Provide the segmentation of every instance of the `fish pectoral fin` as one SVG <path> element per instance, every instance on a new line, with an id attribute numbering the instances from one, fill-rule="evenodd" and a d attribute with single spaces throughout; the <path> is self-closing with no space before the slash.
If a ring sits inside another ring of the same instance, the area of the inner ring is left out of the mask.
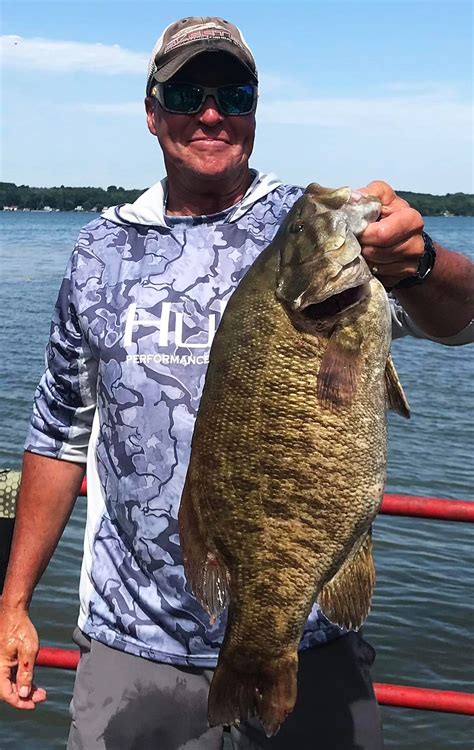
<path id="1" fill-rule="evenodd" d="M 388 404 L 388 408 L 394 411 L 400 415 L 408 419 L 410 418 L 410 408 L 391 356 L 389 354 L 385 369 L 385 384 Z"/>
<path id="2" fill-rule="evenodd" d="M 335 575 L 325 585 L 319 594 L 318 601 L 324 615 L 334 624 L 351 629 L 359 629 L 369 613 L 375 581 L 375 569 L 372 554 L 372 547 L 371 528 L 366 535 L 355 546 Z"/>
<path id="3" fill-rule="evenodd" d="M 322 358 L 317 380 L 317 396 L 322 405 L 330 409 L 335 409 L 350 406 L 357 389 L 358 376 L 361 364 L 361 355 L 360 348 L 362 337 L 360 333 L 348 328 L 336 328 L 329 339 L 328 344 Z"/>
<path id="4" fill-rule="evenodd" d="M 202 530 L 202 525 L 199 514 L 193 501 L 187 482 L 186 481 L 182 496 L 178 518 L 179 522 L 180 540 L 183 555 L 184 567 L 187 580 L 195 597 L 209 614 L 211 624 L 213 624 L 220 613 L 227 605 L 229 601 L 229 572 L 215 549 L 211 549 L 210 541 Z"/>
<path id="5" fill-rule="evenodd" d="M 196 587 L 195 595 L 209 614 L 211 625 L 214 624 L 217 617 L 228 604 L 230 599 L 229 592 L 229 573 L 227 568 L 218 557 L 216 553 L 208 552 L 202 570 L 195 573 Z"/>

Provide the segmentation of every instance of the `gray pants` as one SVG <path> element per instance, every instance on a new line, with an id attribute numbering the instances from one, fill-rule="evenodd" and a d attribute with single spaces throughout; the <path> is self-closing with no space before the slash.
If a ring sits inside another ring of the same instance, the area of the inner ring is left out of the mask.
<path id="1" fill-rule="evenodd" d="M 74 639 L 82 649 L 71 705 L 72 722 L 67 749 L 72 750 L 256 750 L 262 748 L 274 750 L 381 750 L 383 746 L 380 718 L 369 672 L 375 656 L 374 649 L 356 633 L 350 633 L 327 645 L 300 652 L 298 676 L 298 699 L 294 710 L 275 737 L 267 739 L 256 720 L 242 724 L 238 729 L 209 728 L 207 724 L 207 695 L 213 671 L 156 663 L 116 650 L 88 638 L 76 628 Z"/>

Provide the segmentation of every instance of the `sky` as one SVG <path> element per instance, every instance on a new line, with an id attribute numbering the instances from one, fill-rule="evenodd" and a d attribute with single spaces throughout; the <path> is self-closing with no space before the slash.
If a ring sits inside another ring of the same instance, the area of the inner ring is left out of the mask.
<path id="1" fill-rule="evenodd" d="M 145 188 L 163 177 L 164 167 L 157 141 L 146 129 L 143 102 L 148 60 L 156 40 L 168 23 L 188 15 L 219 15 L 238 25 L 255 56 L 260 79 L 256 143 L 250 166 L 276 175 L 285 182 L 305 185 L 313 180 L 328 186 L 362 186 L 374 179 L 385 179 L 397 189 L 436 193 L 473 192 L 473 58 L 472 5 L 470 0 L 342 0 L 201 2 L 176 0 L 3 0 L 1 24 L 1 180 L 34 186 L 62 185 Z"/>

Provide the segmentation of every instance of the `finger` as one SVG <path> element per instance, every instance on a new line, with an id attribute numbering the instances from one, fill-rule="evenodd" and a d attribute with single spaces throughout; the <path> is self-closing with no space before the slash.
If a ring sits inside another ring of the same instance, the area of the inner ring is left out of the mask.
<path id="1" fill-rule="evenodd" d="M 12 681 L 12 673 L 13 671 L 10 665 L 7 664 L 0 667 L 0 699 L 9 702 L 9 700 L 15 692 Z"/>
<path id="2" fill-rule="evenodd" d="M 37 649 L 22 647 L 18 651 L 18 663 L 17 668 L 16 683 L 19 697 L 25 699 L 29 699 L 32 690 L 34 666 L 37 653 Z"/>
<path id="3" fill-rule="evenodd" d="M 373 181 L 366 186 L 358 189 L 357 192 L 371 195 L 379 199 L 382 205 L 381 208 L 381 213 L 379 218 L 383 218 L 400 209 L 410 207 L 410 204 L 404 199 L 395 193 L 389 184 L 383 181 Z"/>
<path id="4" fill-rule="evenodd" d="M 21 698 L 18 694 L 17 686 L 12 677 L 12 668 L 8 666 L 3 666 L 0 670 L 0 699 L 15 708 L 29 710 L 34 710 L 36 703 L 33 697 L 26 699 Z M 41 694 L 35 696 L 40 697 L 43 701 L 44 699 Z"/>
<path id="5" fill-rule="evenodd" d="M 8 695 L 8 702 L 18 708 L 34 709 L 37 703 L 44 702 L 47 698 L 47 692 L 43 688 L 39 688 L 34 684 L 32 684 L 30 694 L 26 699 L 19 696 L 17 683 L 13 680 L 12 680 L 9 687 L 10 692 Z"/>
<path id="6" fill-rule="evenodd" d="M 417 267 L 421 256 L 424 250 L 424 244 L 422 238 L 417 236 L 409 239 L 404 242 L 398 243 L 390 247 L 381 247 L 370 245 L 364 245 L 362 249 L 362 254 L 364 258 L 369 265 L 373 264 L 380 266 L 396 262 L 404 262 L 415 265 Z"/>
<path id="7" fill-rule="evenodd" d="M 404 242 L 408 239 L 418 234 L 421 241 L 421 232 L 424 226 L 422 217 L 416 210 L 409 207 L 405 207 L 387 216 L 376 222 L 369 223 L 366 229 L 359 236 L 359 242 L 363 245 L 372 245 L 382 247 L 389 247 Z"/>
<path id="8" fill-rule="evenodd" d="M 35 684 L 32 687 L 31 700 L 36 704 L 45 701 L 47 698 L 47 691 L 42 688 L 38 688 Z"/>
<path id="9" fill-rule="evenodd" d="M 371 271 L 376 278 L 389 290 L 395 286 L 400 280 L 413 276 L 416 272 L 416 268 L 406 264 L 399 262 L 377 266 L 375 265 L 369 266 Z"/>
<path id="10" fill-rule="evenodd" d="M 17 709 L 24 710 L 34 710 L 38 702 L 34 700 L 30 697 L 26 699 L 19 697 L 17 693 L 12 693 L 10 697 L 5 699 L 7 703 Z"/>
<path id="11" fill-rule="evenodd" d="M 415 275 L 417 266 L 414 266 L 401 262 L 382 265 L 370 265 L 369 267 L 372 273 L 380 279 L 390 277 L 397 278 L 398 281 L 406 277 Z"/>
<path id="12" fill-rule="evenodd" d="M 366 186 L 355 191 L 378 198 L 381 203 L 381 211 L 379 219 L 383 218 L 398 210 L 405 208 L 409 208 L 410 204 L 404 199 L 397 195 L 388 183 L 381 181 L 375 181 Z"/>
<path id="13" fill-rule="evenodd" d="M 43 688 L 39 688 L 33 684 L 30 695 L 26 698 L 23 698 L 18 695 L 17 685 L 14 683 L 12 686 L 12 692 L 10 704 L 19 709 L 34 710 L 37 704 L 47 700 L 47 693 Z"/>
<path id="14" fill-rule="evenodd" d="M 371 181 L 368 185 L 356 190 L 359 192 L 373 196 L 379 199 L 383 205 L 387 205 L 391 203 L 393 199 L 397 197 L 392 187 L 387 182 L 380 180 Z"/>

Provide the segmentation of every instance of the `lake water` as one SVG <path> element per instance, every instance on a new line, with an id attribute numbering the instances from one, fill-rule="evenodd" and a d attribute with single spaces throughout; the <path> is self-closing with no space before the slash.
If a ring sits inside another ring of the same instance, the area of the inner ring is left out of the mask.
<path id="1" fill-rule="evenodd" d="M 473 530 L 468 524 L 388 517 L 378 518 L 374 532 L 378 579 L 372 611 L 364 633 L 377 649 L 375 680 L 463 691 L 472 691 L 474 656 L 472 644 L 473 614 L 472 598 Z M 79 228 L 95 215 L 66 213 L 4 213 L 0 213 L 2 240 L 0 261 L 1 275 L 2 323 L 0 327 L 2 428 L 0 432 L 0 467 L 19 467 L 34 389 L 42 372 L 49 321 L 62 274 Z M 473 347 L 447 348 L 428 342 L 405 339 L 393 345 L 393 357 L 413 411 L 410 422 L 390 415 L 390 454 L 387 491 L 464 499 L 474 496 Z M 31 614 L 40 634 L 42 645 L 71 646 L 70 638 L 78 610 L 77 589 L 81 557 L 85 501 L 80 498 L 64 536 L 34 597 Z M 34 712 L 21 713 L 0 705 L 0 750 L 51 750 L 65 747 L 69 721 L 68 707 L 73 681 L 73 673 L 37 668 L 36 682 L 48 690 L 49 700 Z M 473 750 L 473 722 L 468 717 L 392 708 L 382 708 L 387 747 L 399 750 Z M 474 257 L 472 244 L 474 220 L 466 217 L 437 217 L 426 219 L 427 231 L 442 244 Z"/>

